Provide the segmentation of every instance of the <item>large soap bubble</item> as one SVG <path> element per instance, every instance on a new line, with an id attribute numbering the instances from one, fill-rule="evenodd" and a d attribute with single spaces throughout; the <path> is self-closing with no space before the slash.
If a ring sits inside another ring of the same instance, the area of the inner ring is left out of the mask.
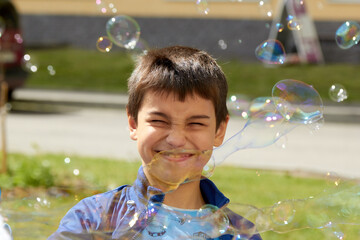
<path id="1" fill-rule="evenodd" d="M 243 129 L 226 141 L 223 145 L 214 149 L 212 157 L 216 165 L 220 164 L 231 154 L 241 149 L 252 148 L 258 148 L 267 146 L 272 144 L 287 133 L 296 127 L 302 125 L 315 124 L 323 119 L 323 105 L 321 97 L 313 87 L 298 80 L 287 79 L 280 81 L 274 85 L 272 92 L 272 97 L 260 97 L 252 101 L 249 108 L 249 118 Z"/>
<path id="2" fill-rule="evenodd" d="M 322 118 L 323 106 L 322 100 L 319 94 L 312 86 L 300 81 L 291 79 L 288 79 L 277 82 L 274 86 L 272 92 L 273 98 L 278 111 L 282 114 L 281 115 L 292 122 L 308 124 L 314 122 L 316 122 Z"/>
<path id="3" fill-rule="evenodd" d="M 351 21 L 347 21 L 341 25 L 337 30 L 335 35 L 335 39 L 338 46 L 343 49 L 347 49 L 350 48 L 358 43 L 360 39 L 360 26 L 357 22 Z"/>
<path id="4" fill-rule="evenodd" d="M 210 177 L 214 169 L 214 165 L 209 162 L 212 150 L 208 150 L 202 151 L 194 150 L 174 149 L 176 150 L 162 151 L 155 155 L 150 163 L 146 164 L 144 170 L 151 185 L 162 190 L 163 193 L 169 192 L 178 188 L 180 184 L 191 181 L 200 180 L 203 176 Z"/>
<path id="5" fill-rule="evenodd" d="M 111 17 L 106 24 L 106 30 L 109 37 L 113 42 L 115 44 L 121 47 L 123 47 L 127 49 L 134 49 L 139 39 L 140 35 L 140 27 L 136 21 L 132 18 L 128 16 L 122 15 L 118 15 L 120 16 Z"/>

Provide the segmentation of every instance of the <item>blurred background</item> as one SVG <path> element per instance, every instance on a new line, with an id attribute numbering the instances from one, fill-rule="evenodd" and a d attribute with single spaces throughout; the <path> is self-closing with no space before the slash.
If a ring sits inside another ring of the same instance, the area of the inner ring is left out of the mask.
<path id="1" fill-rule="evenodd" d="M 266 148 L 241 150 L 231 155 L 215 172 L 213 179 L 224 193 L 235 203 L 250 204 L 259 208 L 268 207 L 285 199 L 305 199 L 322 192 L 322 201 L 303 210 L 305 214 L 321 209 L 331 218 L 333 214 L 326 204 L 332 196 L 326 189 L 339 193 L 345 188 L 338 188 L 340 183 L 360 179 L 358 150 L 360 139 L 360 18 L 360 0 L 119 0 L 0 0 L 1 153 L 0 193 L 3 209 L 0 214 L 8 218 L 7 223 L 18 228 L 16 239 L 37 239 L 46 237 L 56 229 L 59 220 L 69 208 L 83 197 L 134 182 L 140 162 L 135 142 L 129 140 L 125 108 L 127 101 L 127 80 L 133 69 L 136 58 L 150 49 L 174 45 L 185 45 L 205 50 L 216 58 L 226 74 L 229 85 L 229 107 L 231 118 L 226 139 L 238 133 L 247 121 L 247 110 L 253 98 L 271 96 L 273 87 L 279 80 L 292 79 L 302 81 L 317 90 L 323 102 L 324 122 L 308 127 L 296 129 Z M 332 229 L 319 219 L 312 219 L 315 223 L 305 230 L 279 234 L 265 229 L 264 239 L 343 239 L 342 231 L 346 232 L 349 239 L 358 239 L 359 209 L 344 202 L 339 208 L 353 211 L 339 220 L 346 225 L 344 229 Z M 339 194 L 340 201 L 356 196 Z M 33 212 L 43 212 L 43 219 Z M 29 236 L 29 229 L 39 228 Z M 21 217 L 15 209 L 22 207 Z M 300 230 L 297 226 L 286 230 Z M 357 197 L 352 203 L 359 203 Z"/>

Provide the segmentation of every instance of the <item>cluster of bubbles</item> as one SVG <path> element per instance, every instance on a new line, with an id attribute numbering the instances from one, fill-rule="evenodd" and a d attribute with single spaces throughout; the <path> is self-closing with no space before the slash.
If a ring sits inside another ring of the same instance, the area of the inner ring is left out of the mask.
<path id="1" fill-rule="evenodd" d="M 233 98 L 239 112 L 247 114 L 247 123 L 240 131 L 218 148 L 211 150 L 200 151 L 194 150 L 176 150 L 159 152 L 144 168 L 150 184 L 165 193 L 175 190 L 183 183 L 200 180 L 211 176 L 216 166 L 223 162 L 229 155 L 240 149 L 264 147 L 273 143 L 297 126 L 313 124 L 322 119 L 322 101 L 316 90 L 309 85 L 296 80 L 286 79 L 274 84 L 271 97 L 261 97 L 253 100 L 247 106 L 239 104 L 238 98 Z M 269 231 L 282 232 L 292 229 L 299 229 L 306 226 L 316 228 L 324 226 L 329 223 L 318 219 L 309 218 L 312 222 L 301 225 L 297 222 L 297 215 L 306 209 L 319 209 L 325 201 L 299 200 L 281 201 L 268 208 L 258 209 L 253 206 L 236 204 L 230 205 L 231 211 L 226 207 L 220 209 L 211 205 L 206 205 L 199 209 L 184 213 L 162 204 L 143 199 L 143 206 L 133 212 L 129 212 L 125 215 L 121 225 L 112 230 L 110 225 L 106 231 L 112 231 L 119 238 L 124 239 L 135 236 L 139 237 L 145 231 L 160 237 L 165 231 L 173 226 L 173 221 L 177 221 L 183 225 L 192 226 L 203 230 L 208 238 L 215 238 L 221 235 L 231 235 L 235 239 L 249 239 L 258 233 Z M 19 201 L 2 201 L 0 214 L 8 219 L 10 224 L 20 224 L 31 221 L 31 229 L 35 224 L 38 231 L 31 231 L 27 228 L 22 232 L 13 232 L 17 236 L 32 233 L 26 237 L 37 237 L 44 233 L 50 235 L 48 226 L 55 226 L 59 223 L 54 221 L 52 216 L 63 216 L 69 205 L 62 208 L 56 207 L 52 202 L 64 197 L 64 192 L 54 191 L 55 200 L 50 201 L 47 196 L 37 196 L 24 198 Z M 73 176 L 78 176 L 81 172 L 72 159 L 68 157 L 62 160 L 66 168 Z M 79 221 L 92 226 L 92 219 L 84 219 L 87 214 L 77 211 L 77 217 Z M 176 239 L 191 239 L 190 233 L 180 232 Z M 92 236 L 104 236 L 108 232 L 101 231 L 88 233 Z M 106 213 L 101 212 L 105 209 L 88 209 L 93 212 L 100 212 L 100 216 L 107 217 Z M 76 195 L 71 204 L 76 203 L 81 197 Z M 335 223 L 339 218 L 333 219 L 331 214 L 328 218 Z M 341 222 L 348 222 L 353 219 L 342 219 Z M 243 218 L 236 217 L 233 213 L 240 214 Z M 188 161 L 176 161 L 185 157 Z M 308 206 L 303 209 L 304 203 Z M 349 217 L 353 217 L 350 212 Z"/>
<path id="2" fill-rule="evenodd" d="M 21 65 L 24 70 L 31 73 L 35 73 L 38 72 L 39 68 L 39 65 L 37 61 L 34 57 L 27 53 L 28 54 L 24 54 L 23 58 L 21 60 Z M 47 67 L 46 68 L 49 75 L 52 76 L 56 75 L 56 71 L 54 67 L 51 65 L 47 65 Z"/>
<path id="3" fill-rule="evenodd" d="M 335 34 L 335 41 L 339 48 L 346 50 L 358 44 L 360 40 L 360 26 L 357 22 L 353 21 L 345 21 L 337 30 Z M 329 95 L 330 99 L 336 102 L 341 102 L 347 99 L 348 95 L 347 91 L 343 85 L 338 83 L 337 83 L 330 85 L 329 91 Z"/>
<path id="4" fill-rule="evenodd" d="M 116 14 L 118 10 L 117 9 L 114 2 L 113 1 L 103 0 L 95 0 L 96 7 L 98 8 L 101 13 L 105 14 L 109 13 Z"/>

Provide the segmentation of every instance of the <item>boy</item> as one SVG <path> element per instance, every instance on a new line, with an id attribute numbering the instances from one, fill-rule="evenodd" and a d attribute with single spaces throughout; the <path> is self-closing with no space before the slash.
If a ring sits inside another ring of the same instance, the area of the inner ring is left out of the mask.
<path id="1" fill-rule="evenodd" d="M 127 112 L 131 139 L 137 141 L 138 150 L 143 162 L 133 186 L 123 186 L 111 191 L 84 199 L 71 209 L 62 220 L 58 230 L 48 239 L 195 239 L 232 239 L 232 233 L 255 240 L 262 238 L 254 231 L 254 225 L 226 208 L 229 201 L 208 178 L 200 180 L 202 169 L 210 159 L 212 148 L 222 145 L 229 117 L 226 106 L 227 84 L 225 76 L 215 60 L 203 51 L 187 47 L 175 46 L 151 51 L 141 58 L 128 81 L 129 98 Z M 216 210 L 203 221 L 199 221 L 198 209 L 205 210 L 204 205 Z M 217 211 L 220 207 L 224 211 Z M 212 221 L 208 219 L 216 217 Z M 235 230 L 229 233 L 229 229 Z"/>

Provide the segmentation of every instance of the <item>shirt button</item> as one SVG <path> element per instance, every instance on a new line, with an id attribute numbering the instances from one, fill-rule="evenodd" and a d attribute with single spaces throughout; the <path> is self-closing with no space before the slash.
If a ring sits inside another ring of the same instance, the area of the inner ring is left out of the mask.
<path id="1" fill-rule="evenodd" d="M 133 200 L 128 200 L 127 203 L 129 205 L 135 205 L 135 201 Z"/>

